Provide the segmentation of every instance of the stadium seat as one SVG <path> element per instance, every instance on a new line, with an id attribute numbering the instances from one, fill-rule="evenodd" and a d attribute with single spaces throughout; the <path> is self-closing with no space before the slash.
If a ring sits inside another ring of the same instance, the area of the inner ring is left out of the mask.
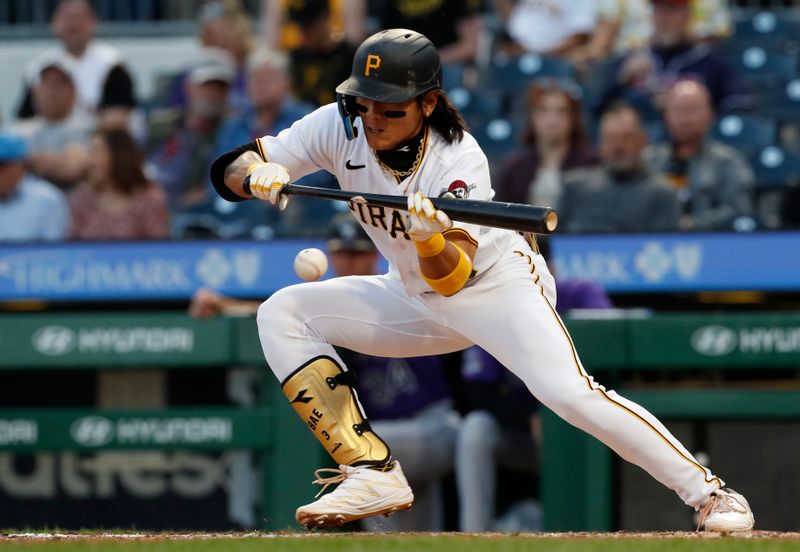
<path id="1" fill-rule="evenodd" d="M 516 93 L 526 88 L 530 83 L 539 78 L 572 79 L 574 75 L 574 70 L 570 64 L 562 59 L 540 56 L 536 54 L 524 54 L 516 57 L 500 54 L 496 54 L 493 58 L 491 63 L 483 72 L 480 79 L 481 88 Z"/>
<path id="2" fill-rule="evenodd" d="M 488 159 L 491 164 L 495 163 L 519 145 L 519 128 L 511 120 L 504 118 L 495 118 L 483 125 L 473 128 L 471 132 L 481 146 Z"/>
<path id="3" fill-rule="evenodd" d="M 752 46 L 742 51 L 734 60 L 735 69 L 745 83 L 755 89 L 763 89 L 789 81 L 797 76 L 797 59 L 794 55 L 769 51 L 760 46 Z"/>
<path id="4" fill-rule="evenodd" d="M 787 82 L 787 83 L 764 90 L 759 96 L 759 106 L 760 112 L 768 116 L 781 122 L 800 122 L 800 79 L 795 78 Z"/>
<path id="5" fill-rule="evenodd" d="M 773 145 L 764 148 L 752 155 L 750 159 L 754 172 L 757 187 L 778 187 L 792 185 L 800 181 L 800 155 L 786 150 L 778 146 Z"/>
<path id="6" fill-rule="evenodd" d="M 750 155 L 766 147 L 774 144 L 776 139 L 776 125 L 774 121 L 758 117 L 739 114 L 730 114 L 722 117 L 717 120 L 711 130 L 711 137 L 739 150 L 745 154 Z"/>
<path id="7" fill-rule="evenodd" d="M 464 66 L 459 64 L 447 63 L 442 65 L 443 76 L 442 77 L 442 88 L 448 93 L 452 90 L 463 86 L 464 82 Z"/>
<path id="8" fill-rule="evenodd" d="M 474 123 L 481 120 L 488 121 L 501 115 L 501 99 L 498 95 L 492 94 L 485 94 L 478 91 L 471 91 L 462 87 L 451 90 L 448 94 L 449 98 L 462 114 L 466 118 Z"/>
<path id="9" fill-rule="evenodd" d="M 796 44 L 800 36 L 800 22 L 776 11 L 760 11 L 749 17 L 746 17 L 735 22 L 734 35 L 737 41 L 743 41 L 762 46 L 769 49 L 777 47 L 784 47 L 788 44 Z"/>

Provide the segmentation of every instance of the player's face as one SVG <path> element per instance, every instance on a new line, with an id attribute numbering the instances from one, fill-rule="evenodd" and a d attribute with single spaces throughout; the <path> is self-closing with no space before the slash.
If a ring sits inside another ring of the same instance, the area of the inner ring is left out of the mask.
<path id="1" fill-rule="evenodd" d="M 390 150 L 419 133 L 423 123 L 423 109 L 428 109 L 424 102 L 420 102 L 415 98 L 403 103 L 385 103 L 362 98 L 356 98 L 356 107 L 361 118 L 365 136 L 370 147 L 379 151 Z"/>

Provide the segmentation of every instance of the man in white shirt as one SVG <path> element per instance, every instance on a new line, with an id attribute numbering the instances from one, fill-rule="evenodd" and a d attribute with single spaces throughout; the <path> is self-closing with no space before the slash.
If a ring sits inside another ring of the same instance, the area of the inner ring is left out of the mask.
<path id="1" fill-rule="evenodd" d="M 502 49 L 510 54 L 532 53 L 568 57 L 588 40 L 595 28 L 597 15 L 597 5 L 593 0 L 495 0 L 498 12 L 505 21 L 505 31 L 512 42 L 500 45 Z"/>
<path id="2" fill-rule="evenodd" d="M 42 66 L 40 74 L 33 84 L 33 100 L 36 116 L 21 121 L 11 129 L 24 138 L 29 145 L 28 167 L 35 175 L 50 181 L 63 188 L 69 188 L 76 184 L 84 177 L 89 158 L 87 147 L 90 133 L 93 127 L 93 119 L 84 114 L 76 113 L 76 88 L 72 71 L 64 59 L 57 57 Z"/>
<path id="3" fill-rule="evenodd" d="M 25 96 L 18 112 L 20 118 L 30 117 L 34 113 L 32 101 L 32 87 L 40 74 L 43 66 L 59 57 L 72 66 L 77 92 L 77 108 L 88 114 L 105 113 L 109 111 L 128 111 L 135 106 L 132 77 L 124 66 L 120 52 L 112 47 L 94 40 L 97 23 L 96 15 L 90 2 L 86 0 L 61 0 L 54 11 L 51 26 L 52 33 L 60 40 L 61 44 L 44 52 L 30 61 L 25 72 Z"/>

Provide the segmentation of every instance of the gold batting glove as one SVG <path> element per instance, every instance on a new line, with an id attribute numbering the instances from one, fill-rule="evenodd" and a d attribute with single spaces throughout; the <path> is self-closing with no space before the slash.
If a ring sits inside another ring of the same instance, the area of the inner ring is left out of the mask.
<path id="1" fill-rule="evenodd" d="M 433 205 L 431 200 L 418 191 L 408 195 L 408 215 L 405 221 L 406 232 L 413 240 L 423 242 L 448 229 L 452 228 L 453 223 L 449 216 L 442 210 L 437 210 Z"/>
<path id="2" fill-rule="evenodd" d="M 250 178 L 250 190 L 253 196 L 259 199 L 269 202 L 281 211 L 285 209 L 289 200 L 289 195 L 281 192 L 285 186 L 291 182 L 288 170 L 280 164 L 267 162 L 257 162 L 252 164 L 248 167 L 247 174 Z"/>

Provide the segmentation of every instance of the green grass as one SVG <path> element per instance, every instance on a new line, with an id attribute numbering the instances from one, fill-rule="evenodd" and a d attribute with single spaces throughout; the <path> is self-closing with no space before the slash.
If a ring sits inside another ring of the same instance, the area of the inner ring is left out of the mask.
<path id="1" fill-rule="evenodd" d="M 573 539 L 562 539 L 516 536 L 476 537 L 453 535 L 429 536 L 341 536 L 335 535 L 304 538 L 281 537 L 269 538 L 165 540 L 146 540 L 124 541 L 111 539 L 93 540 L 62 540 L 42 542 L 23 542 L 5 541 L 0 544 L 1 550 L 24 550 L 30 552 L 42 550 L 75 551 L 107 551 L 200 552 L 274 552 L 381 552 L 385 551 L 422 552 L 545 552 L 705 552 L 796 551 L 800 549 L 800 539 L 681 538 L 656 539 L 585 537 Z"/>

